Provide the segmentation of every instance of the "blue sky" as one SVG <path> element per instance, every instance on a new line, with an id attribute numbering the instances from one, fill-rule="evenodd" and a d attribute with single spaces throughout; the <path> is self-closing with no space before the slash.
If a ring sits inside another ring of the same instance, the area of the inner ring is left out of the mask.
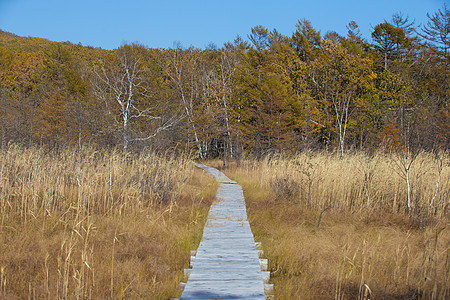
<path id="1" fill-rule="evenodd" d="M 337 0 L 333 1 L 317 0 L 299 0 L 295 1 L 281 0 L 268 1 L 264 0 L 203 0 L 193 1 L 113 0 L 0 0 L 0 29 L 22 36 L 42 37 L 55 41 L 64 41 L 108 49 L 115 49 L 125 42 L 138 42 L 152 48 L 172 48 L 175 42 L 179 42 L 185 47 L 192 46 L 204 48 L 211 42 L 220 47 L 226 42 L 234 40 L 238 34 L 245 38 L 253 26 L 262 25 L 271 30 L 275 28 L 284 35 L 291 35 L 298 20 L 305 18 L 311 21 L 314 28 L 324 33 L 333 30 L 342 35 L 346 35 L 346 25 L 353 20 L 357 22 L 364 37 L 370 38 L 371 28 L 385 19 L 390 19 L 393 13 L 400 12 L 414 20 L 418 24 L 427 22 L 426 13 L 433 14 L 450 0 Z"/>

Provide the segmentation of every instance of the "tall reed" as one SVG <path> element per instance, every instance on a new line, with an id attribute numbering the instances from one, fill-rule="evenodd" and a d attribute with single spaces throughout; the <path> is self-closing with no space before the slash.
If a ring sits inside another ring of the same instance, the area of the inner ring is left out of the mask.
<path id="1" fill-rule="evenodd" d="M 129 157 L 125 158 L 117 151 L 107 152 L 87 148 L 82 150 L 81 155 L 74 149 L 70 149 L 54 152 L 44 149 L 33 148 L 25 149 L 13 144 L 8 147 L 0 150 L 0 167 L 2 171 L 0 176 L 1 196 L 1 210 L 2 216 L 19 215 L 25 220 L 31 216 L 51 214 L 55 212 L 74 212 L 81 217 L 88 216 L 94 213 L 99 214 L 124 213 L 135 210 L 150 207 L 158 203 L 175 201 L 183 185 L 191 174 L 192 168 L 188 159 L 182 157 L 178 158 L 163 157 L 152 153 L 142 154 L 136 157 Z"/>
<path id="2" fill-rule="evenodd" d="M 198 196 L 206 182 L 201 172 L 195 171 L 188 157 L 147 153 L 124 156 L 120 151 L 104 151 L 86 147 L 80 150 L 68 147 L 57 151 L 38 147 L 24 148 L 13 143 L 0 149 L 0 297 L 11 297 L 45 299 L 68 298 L 72 299 L 129 298 L 167 298 L 178 296 L 177 282 L 183 275 L 183 269 L 189 261 L 189 252 L 199 241 L 213 191 L 206 193 L 207 201 Z"/>
<path id="3" fill-rule="evenodd" d="M 241 160 L 239 172 L 247 173 L 241 177 L 250 176 L 259 181 L 259 187 L 270 191 L 275 199 L 288 198 L 293 202 L 320 209 L 330 207 L 347 209 L 351 211 L 371 209 L 385 210 L 392 212 L 407 211 L 407 187 L 405 179 L 397 163 L 398 157 L 380 151 L 372 155 L 368 155 L 362 152 L 355 152 L 348 155 L 342 160 L 338 159 L 335 154 L 326 152 L 303 152 L 293 156 L 269 155 L 259 161 L 253 160 Z M 418 210 L 425 209 L 433 216 L 441 218 L 448 214 L 450 191 L 450 157 L 448 153 L 442 151 L 437 158 L 436 154 L 421 152 L 412 166 L 409 174 L 412 185 L 413 206 Z"/>
<path id="4" fill-rule="evenodd" d="M 336 154 L 325 152 L 305 152 L 290 156 L 284 155 L 269 155 L 261 159 L 243 159 L 236 163 L 229 163 L 225 171 L 228 176 L 243 186 L 251 225 L 256 240 L 260 241 L 269 261 L 271 280 L 275 287 L 275 299 L 447 299 L 450 294 L 450 231 L 449 214 L 450 173 L 448 153 L 419 153 L 408 171 L 411 209 L 408 208 L 408 185 L 402 169 L 402 155 L 380 152 L 371 155 L 361 152 L 350 153 L 342 160 Z"/>

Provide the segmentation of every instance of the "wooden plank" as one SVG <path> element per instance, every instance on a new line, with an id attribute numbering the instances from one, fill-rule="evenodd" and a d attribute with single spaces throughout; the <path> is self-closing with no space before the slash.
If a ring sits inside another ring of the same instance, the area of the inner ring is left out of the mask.
<path id="1" fill-rule="evenodd" d="M 258 281 L 249 281 L 230 280 L 226 281 L 188 281 L 180 299 L 240 299 L 244 298 L 259 299 L 265 299 L 264 285 Z"/>
<path id="2" fill-rule="evenodd" d="M 181 300 L 190 299 L 265 299 L 264 291 L 268 288 L 264 285 L 268 280 L 270 273 L 260 271 L 267 268 L 267 260 L 260 260 L 252 232 L 247 217 L 243 192 L 241 187 L 227 177 L 221 172 L 213 168 L 202 165 L 196 164 L 200 168 L 204 169 L 221 184 L 217 192 L 216 200 L 211 207 L 200 244 L 191 260 L 192 269 L 187 269 L 185 273 L 189 273 L 189 278 L 182 293 Z"/>
<path id="3" fill-rule="evenodd" d="M 233 184 L 236 183 L 236 182 L 230 179 L 224 174 L 218 170 L 214 168 L 201 164 L 199 164 L 195 163 L 196 166 L 204 170 L 209 174 L 217 181 L 220 183 L 229 183 Z"/>

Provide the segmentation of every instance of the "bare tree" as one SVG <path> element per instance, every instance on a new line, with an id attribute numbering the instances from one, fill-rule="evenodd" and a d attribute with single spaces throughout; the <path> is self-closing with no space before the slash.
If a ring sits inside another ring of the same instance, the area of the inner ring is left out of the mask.
<path id="1" fill-rule="evenodd" d="M 218 133 L 224 137 L 224 150 L 223 154 L 224 164 L 225 165 L 226 156 L 229 155 L 232 159 L 235 155 L 235 148 L 232 139 L 233 130 L 232 121 L 232 114 L 233 116 L 231 101 L 234 85 L 234 80 L 233 76 L 236 70 L 240 57 L 238 45 L 236 44 L 227 43 L 218 53 L 217 57 L 218 59 L 217 66 L 213 65 L 203 77 L 205 94 L 214 101 L 213 102 L 216 107 L 216 116 L 219 121 L 218 124 Z"/>
<path id="2" fill-rule="evenodd" d="M 339 131 L 339 144 L 341 159 L 343 159 L 344 155 L 344 151 L 346 131 L 349 118 L 349 107 L 351 102 L 352 94 L 349 90 L 348 92 L 344 92 L 340 93 L 338 92 L 331 94 L 331 97 L 336 116 L 336 123 L 338 127 Z"/>
<path id="3" fill-rule="evenodd" d="M 409 212 L 412 213 L 412 194 L 411 173 L 411 169 L 418 156 L 420 152 L 419 147 L 412 142 L 412 130 L 410 122 L 407 122 L 402 130 L 402 146 L 393 157 L 393 160 L 397 168 L 398 174 L 405 180 L 407 191 L 407 207 Z"/>
<path id="4" fill-rule="evenodd" d="M 159 100 L 157 104 L 152 98 L 153 94 L 150 88 L 148 69 L 146 65 L 145 56 L 147 50 L 144 46 L 133 44 L 123 46 L 118 49 L 111 65 L 102 64 L 100 71 L 96 70 L 97 80 L 94 84 L 97 97 L 103 100 L 109 115 L 113 116 L 116 121 L 120 124 L 122 136 L 123 149 L 126 153 L 130 142 L 150 140 L 162 131 L 167 130 L 180 121 L 181 117 L 179 114 L 175 113 L 170 116 L 166 116 L 164 111 L 164 103 Z M 132 124 L 139 122 L 152 122 L 154 125 L 150 132 L 144 132 L 137 130 L 133 132 L 130 127 Z"/>
<path id="5" fill-rule="evenodd" d="M 171 83 L 178 96 L 181 101 L 186 116 L 189 124 L 189 128 L 192 132 L 196 146 L 198 147 L 199 155 L 201 158 L 205 158 L 206 154 L 200 142 L 199 134 L 196 122 L 195 110 L 199 100 L 200 87 L 197 69 L 197 63 L 196 50 L 194 49 L 183 50 L 179 44 L 176 49 L 170 51 L 173 57 L 166 62 L 164 67 L 166 75 L 170 78 Z M 190 142 L 190 138 L 188 135 L 188 147 Z"/>

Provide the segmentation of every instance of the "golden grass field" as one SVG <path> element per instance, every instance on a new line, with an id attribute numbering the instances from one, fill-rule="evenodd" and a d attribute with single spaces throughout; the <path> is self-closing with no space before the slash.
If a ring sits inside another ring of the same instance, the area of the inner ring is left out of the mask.
<path id="1" fill-rule="evenodd" d="M 43 148 L 22 148 L 13 144 L 0 149 L 0 299 L 167 299 L 180 296 L 178 285 L 189 262 L 190 251 L 198 245 L 210 205 L 218 187 L 206 173 L 194 167 L 188 157 L 148 154 L 123 156 L 120 152 L 97 151 L 91 148 L 50 150 Z M 243 186 L 251 224 L 256 240 L 261 241 L 269 263 L 275 299 L 448 299 L 450 292 L 449 154 L 441 152 L 438 156 L 423 152 L 417 156 L 409 171 L 411 210 L 407 206 L 408 191 L 402 166 L 402 157 L 380 152 L 370 156 L 360 152 L 350 153 L 342 160 L 334 154 L 325 152 L 306 152 L 293 156 L 271 155 L 259 160 L 246 158 L 229 163 L 223 172 Z M 223 162 L 211 161 L 205 164 L 221 168 Z"/>
<path id="2" fill-rule="evenodd" d="M 90 149 L 65 149 L 57 152 L 34 148 L 27 149 L 11 145 L 0 150 L 0 299 L 166 299 L 179 296 L 178 283 L 183 275 L 183 269 L 189 266 L 190 250 L 197 248 L 210 204 L 215 194 L 216 185 L 206 174 L 194 168 L 189 159 L 147 154 L 125 158 L 117 152 L 101 152 Z"/>
<path id="3" fill-rule="evenodd" d="M 249 218 L 256 241 L 261 241 L 267 257 L 276 299 L 448 299 L 450 295 L 450 224 L 449 219 L 450 173 L 448 153 L 442 153 L 438 156 L 423 152 L 418 154 L 409 171 L 412 204 L 411 213 L 407 207 L 407 188 L 404 175 L 401 170 L 401 156 L 379 152 L 371 156 L 361 153 L 349 154 L 342 160 L 334 154 L 322 152 L 307 152 L 293 156 L 270 155 L 260 160 L 246 159 L 228 165 L 224 172 L 243 186 L 247 204 Z M 222 162 L 212 162 L 218 168 Z"/>

